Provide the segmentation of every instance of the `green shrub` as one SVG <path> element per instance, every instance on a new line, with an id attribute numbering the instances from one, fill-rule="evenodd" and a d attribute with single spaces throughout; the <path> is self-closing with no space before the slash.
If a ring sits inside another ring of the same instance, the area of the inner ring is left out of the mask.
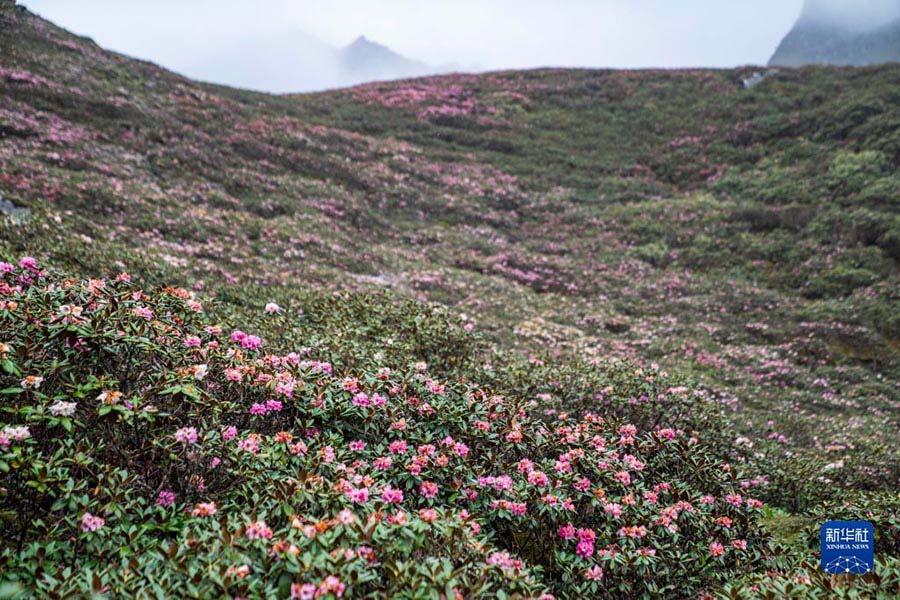
<path id="1" fill-rule="evenodd" d="M 715 435 L 717 413 L 668 374 L 619 365 L 567 391 L 575 396 L 604 381 L 608 384 L 583 414 L 557 410 L 552 396 L 565 372 L 521 373 L 506 385 L 532 393 L 501 395 L 464 378 L 438 379 L 425 364 L 392 364 L 377 353 L 366 359 L 370 367 L 343 373 L 309 349 L 293 346 L 292 315 L 272 303 L 258 311 L 273 339 L 213 326 L 195 295 L 178 287 L 141 291 L 124 277 L 81 281 L 48 275 L 27 259 L 18 268 L 2 263 L 4 297 L 0 309 L 2 352 L 0 448 L 0 510 L 6 525 L 0 559 L 7 582 L 42 595 L 272 596 L 308 585 L 326 595 L 413 597 L 441 595 L 538 597 L 547 590 L 569 597 L 619 598 L 696 593 L 766 561 L 769 539 L 755 523 L 763 505 L 740 488 L 741 472 L 720 461 L 722 438 Z"/>
<path id="2" fill-rule="evenodd" d="M 829 176 L 833 186 L 839 187 L 846 193 L 858 193 L 870 182 L 883 172 L 887 163 L 885 155 L 880 152 L 872 150 L 858 152 L 846 151 L 839 151 L 833 159 L 829 168 Z"/>

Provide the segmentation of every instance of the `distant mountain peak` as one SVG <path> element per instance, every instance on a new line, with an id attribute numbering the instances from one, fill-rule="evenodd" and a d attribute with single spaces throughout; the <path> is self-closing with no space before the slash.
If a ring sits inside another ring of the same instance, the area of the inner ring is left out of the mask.
<path id="1" fill-rule="evenodd" d="M 380 79 L 402 77 L 412 77 L 426 74 L 435 70 L 424 63 L 407 58 L 384 45 L 368 38 L 364 35 L 360 35 L 352 42 L 340 50 L 339 55 L 340 66 L 345 73 L 356 75 L 365 75 L 365 79 Z"/>
<path id="2" fill-rule="evenodd" d="M 344 49 L 372 46 L 385 47 L 371 40 L 370 40 L 364 35 L 360 35 L 350 43 Z"/>
<path id="3" fill-rule="evenodd" d="M 900 61 L 900 3 L 896 0 L 806 0 L 802 11 L 794 27 L 782 41 L 768 64 L 776 66 L 800 66 L 810 64 L 825 64 L 858 66 Z"/>

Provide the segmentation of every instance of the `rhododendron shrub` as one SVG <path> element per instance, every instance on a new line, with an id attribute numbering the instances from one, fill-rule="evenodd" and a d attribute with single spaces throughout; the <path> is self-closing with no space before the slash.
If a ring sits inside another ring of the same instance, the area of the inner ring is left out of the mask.
<path id="1" fill-rule="evenodd" d="M 2 558 L 19 581 L 50 592 L 97 589 L 128 595 L 144 593 L 149 581 L 167 581 L 169 594 L 234 595 L 316 591 L 321 596 L 372 593 L 417 595 L 428 588 L 465 596 L 490 596 L 499 590 L 536 597 L 547 592 L 570 597 L 686 593 L 707 589 L 741 569 L 764 565 L 770 542 L 755 523 L 763 504 L 741 488 L 738 467 L 719 461 L 695 432 L 634 412 L 620 412 L 598 401 L 592 411 L 560 412 L 539 398 L 495 393 L 471 380 L 442 378 L 423 365 L 379 363 L 355 373 L 340 373 L 313 348 L 283 348 L 255 333 L 211 324 L 201 299 L 181 288 L 142 290 L 125 276 L 84 281 L 58 278 L 29 263 L 3 272 L 0 336 L 4 343 L 0 451 L 3 512 L 7 520 Z M 267 319 L 285 314 L 261 311 Z"/>

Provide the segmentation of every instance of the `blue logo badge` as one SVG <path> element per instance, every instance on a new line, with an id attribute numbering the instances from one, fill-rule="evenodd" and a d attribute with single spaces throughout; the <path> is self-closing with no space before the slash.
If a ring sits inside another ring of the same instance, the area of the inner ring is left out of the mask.
<path id="1" fill-rule="evenodd" d="M 828 521 L 821 527 L 821 567 L 824 572 L 832 574 L 865 574 L 872 570 L 874 563 L 874 528 L 871 523 L 863 521 Z"/>

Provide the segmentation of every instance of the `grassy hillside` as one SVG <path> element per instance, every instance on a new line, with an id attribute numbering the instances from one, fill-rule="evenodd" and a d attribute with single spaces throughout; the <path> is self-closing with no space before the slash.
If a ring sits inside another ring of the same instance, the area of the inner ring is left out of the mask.
<path id="1" fill-rule="evenodd" d="M 109 596 L 289 596 L 292 583 L 336 595 L 335 576 L 350 595 L 473 596 L 633 597 L 708 593 L 735 598 L 896 591 L 900 410 L 900 67 L 785 70 L 748 91 L 741 83 L 752 71 L 538 71 L 448 76 L 365 86 L 323 94 L 277 97 L 194 83 L 150 64 L 115 55 L 3 1 L 0 10 L 0 162 L 2 286 L 0 333 L 3 351 L 0 475 L 0 515 L 7 529 L 0 553 L 14 587 L 54 597 L 103 589 Z M 842 514 L 876 521 L 881 561 L 877 575 L 846 587 L 816 574 L 817 524 Z M 237 329 L 263 338 L 246 346 Z"/>

